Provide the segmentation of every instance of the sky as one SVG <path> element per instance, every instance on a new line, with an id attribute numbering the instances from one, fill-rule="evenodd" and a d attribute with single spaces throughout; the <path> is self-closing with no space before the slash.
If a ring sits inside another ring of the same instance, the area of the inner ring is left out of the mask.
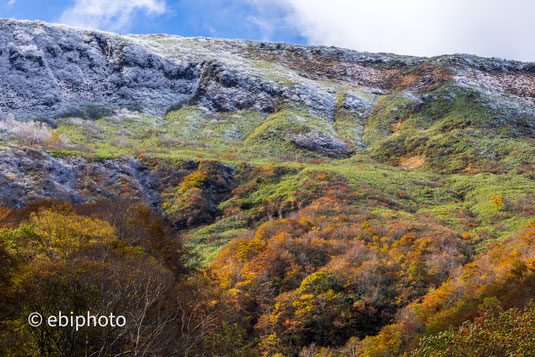
<path id="1" fill-rule="evenodd" d="M 166 33 L 184 36 L 201 36 L 287 42 L 305 44 L 335 46 L 370 52 L 386 52 L 422 56 L 432 56 L 444 54 L 463 53 L 535 62 L 535 1 L 531 0 L 282 0 L 55 0 L 40 1 L 20 0 L 0 0 L 0 18 L 9 18 L 39 20 L 122 33 Z"/>

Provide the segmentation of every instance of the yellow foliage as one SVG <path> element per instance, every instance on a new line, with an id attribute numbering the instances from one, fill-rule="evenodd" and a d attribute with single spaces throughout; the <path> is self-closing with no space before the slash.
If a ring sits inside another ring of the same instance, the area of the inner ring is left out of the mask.
<path id="1" fill-rule="evenodd" d="M 66 254 L 73 250 L 80 248 L 86 245 L 98 242 L 107 242 L 112 240 L 116 235 L 115 229 L 107 222 L 99 219 L 76 215 L 62 213 L 51 210 L 45 210 L 32 214 L 30 218 L 30 223 L 34 229 L 34 233 L 39 237 L 39 247 L 47 256 L 52 257 L 57 254 L 62 255 Z"/>
<path id="2" fill-rule="evenodd" d="M 494 205 L 494 206 L 497 211 L 502 207 L 504 198 L 503 197 L 503 196 L 498 194 L 490 198 L 490 200 Z"/>
<path id="3" fill-rule="evenodd" d="M 267 247 L 265 243 L 257 239 L 252 239 L 254 240 L 244 241 L 239 244 L 237 248 L 236 258 L 241 262 L 247 261 L 250 257 L 254 256 L 263 251 Z"/>
<path id="4" fill-rule="evenodd" d="M 396 355 L 399 351 L 402 340 L 400 329 L 402 324 L 398 325 L 387 325 L 378 335 L 371 337 L 367 337 L 361 341 L 361 348 L 362 348 L 360 356 L 366 357 L 389 356 Z"/>
<path id="5" fill-rule="evenodd" d="M 190 189 L 195 188 L 199 188 L 203 187 L 205 183 L 208 179 L 208 175 L 206 172 L 202 171 L 196 171 L 191 173 L 184 178 L 184 180 L 181 185 L 181 190 L 184 192 L 189 190 Z"/>
<path id="6" fill-rule="evenodd" d="M 46 139 L 45 138 L 44 144 L 50 148 L 57 147 L 55 148 L 60 147 L 63 141 L 62 137 L 61 137 L 56 131 L 52 132 L 51 136 Z"/>

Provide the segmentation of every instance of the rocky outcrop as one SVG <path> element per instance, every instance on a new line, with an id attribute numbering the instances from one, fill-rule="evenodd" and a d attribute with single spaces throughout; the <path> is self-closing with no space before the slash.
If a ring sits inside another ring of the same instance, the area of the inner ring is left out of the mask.
<path id="1" fill-rule="evenodd" d="M 348 145 L 342 141 L 338 140 L 332 136 L 314 130 L 306 133 L 299 133 L 289 140 L 301 147 L 308 150 L 317 152 L 324 155 L 334 157 L 345 157 L 349 155 L 351 151 Z"/>
<path id="2" fill-rule="evenodd" d="M 218 204 L 228 198 L 230 193 L 237 185 L 235 168 L 226 164 L 216 162 L 187 160 L 170 164 L 156 159 L 150 159 L 145 162 L 128 157 L 108 159 L 75 156 L 55 157 L 43 151 L 30 148 L 0 148 L 0 202 L 12 208 L 20 208 L 31 202 L 48 199 L 69 201 L 77 204 L 91 202 L 102 199 L 110 199 L 125 198 L 142 202 L 158 211 L 162 211 L 162 200 L 179 187 L 187 175 L 197 170 L 206 172 L 208 178 L 202 187 L 201 196 L 206 203 L 194 213 L 191 206 L 167 216 L 176 228 L 181 229 L 212 221 L 219 212 Z"/>
<path id="3" fill-rule="evenodd" d="M 18 149 L 11 149 L 3 148 L 0 152 L 0 201 L 13 207 L 18 208 L 29 202 L 45 199 L 60 199 L 70 201 L 74 203 L 81 203 L 97 199 L 118 197 L 124 195 L 142 200 L 155 208 L 159 205 L 162 188 L 158 175 L 141 162 L 130 158 L 126 158 L 102 160 L 73 156 L 61 158 L 52 156 L 42 151 L 28 148 Z"/>
<path id="4" fill-rule="evenodd" d="M 196 102 L 201 105 L 214 111 L 219 111 L 228 112 L 246 109 L 264 112 L 272 112 L 278 105 L 280 101 L 281 89 L 276 83 L 253 76 L 215 61 L 212 61 L 204 67 L 200 80 L 199 87 L 196 93 Z"/>
<path id="5" fill-rule="evenodd" d="M 36 22 L 1 20 L 0 25 L 0 76 L 0 110 L 2 114 L 13 113 L 18 120 L 33 120 L 66 115 L 77 115 L 96 119 L 113 108 L 132 107 L 149 113 L 164 114 L 167 108 L 192 98 L 197 88 L 201 71 L 200 62 L 171 60 L 154 53 L 133 39 L 108 33 L 78 30 L 67 27 Z"/>

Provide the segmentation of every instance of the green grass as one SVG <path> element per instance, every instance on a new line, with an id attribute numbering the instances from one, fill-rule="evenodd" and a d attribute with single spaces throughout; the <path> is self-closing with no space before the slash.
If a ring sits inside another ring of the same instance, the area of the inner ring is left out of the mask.
<path id="1" fill-rule="evenodd" d="M 241 215 L 237 215 L 224 218 L 210 225 L 188 232 L 187 237 L 187 247 L 191 248 L 193 253 L 199 256 L 199 261 L 203 266 L 209 264 L 217 255 L 231 240 L 248 232 L 247 226 L 248 226 L 247 220 Z"/>
<path id="2" fill-rule="evenodd" d="M 314 164 L 307 163 L 314 155 L 296 155 L 294 144 L 281 140 L 280 136 L 261 138 L 264 133 L 274 130 L 280 135 L 301 130 L 317 129 L 330 130 L 320 118 L 307 118 L 306 124 L 298 121 L 296 112 L 289 110 L 276 113 L 266 119 L 251 114 L 249 122 L 243 125 L 242 136 L 246 135 L 245 148 L 238 144 L 236 154 L 224 156 L 231 147 L 211 138 L 211 145 L 198 143 L 194 147 L 185 143 L 176 146 L 160 147 L 156 144 L 158 138 L 151 136 L 144 137 L 148 126 L 156 132 L 163 126 L 170 128 L 183 126 L 193 115 L 197 115 L 198 108 L 188 108 L 168 116 L 164 125 L 159 124 L 154 118 L 143 118 L 126 123 L 125 128 L 133 133 L 134 145 L 127 147 L 117 147 L 108 143 L 116 137 L 117 124 L 105 119 L 97 120 L 95 124 L 99 130 L 92 130 L 89 137 L 95 142 L 88 145 L 97 157 L 110 158 L 122 155 L 135 155 L 144 148 L 148 148 L 146 155 L 177 160 L 199 158 L 223 161 L 236 166 L 245 161 L 252 165 L 281 165 L 288 168 L 289 172 L 276 180 L 260 184 L 258 189 L 244 197 L 234 198 L 221 204 L 221 210 L 233 206 L 256 207 L 269 199 L 291 200 L 293 192 L 297 191 L 313 171 L 331 171 L 342 176 L 357 191 L 362 185 L 376 190 L 398 205 L 399 214 L 431 214 L 444 224 L 460 232 L 474 231 L 489 239 L 501 239 L 513 233 L 523 224 L 534 218 L 521 216 L 516 203 L 524 197 L 535 193 L 535 186 L 531 177 L 513 171 L 501 174 L 483 173 L 472 175 L 443 173 L 424 168 L 413 170 L 407 170 L 373 160 L 370 156 L 364 153 L 345 159 L 330 159 Z M 525 145 L 525 139 L 491 138 L 480 129 L 477 133 L 455 129 L 445 134 L 437 134 L 427 139 L 436 146 L 455 145 L 467 156 L 477 148 L 494 146 L 495 151 L 508 149 L 509 155 L 504 155 L 504 162 L 515 162 L 511 166 L 529 164 L 533 147 Z M 83 128 L 62 123 L 57 130 L 75 142 L 83 143 L 88 138 L 82 134 Z M 446 153 L 450 166 L 465 165 L 465 157 L 455 151 Z M 490 197 L 501 194 L 507 203 L 497 212 L 490 201 Z M 82 151 L 54 150 L 56 155 L 79 155 Z M 250 113 L 225 113 L 227 117 L 238 116 L 245 117 Z M 443 124 L 428 125 L 430 131 L 440 128 Z M 228 124 L 222 123 L 221 132 L 228 130 Z M 209 243 L 218 249 L 225 244 Z M 229 230 L 231 235 L 242 231 Z M 466 139 L 455 142 L 454 137 Z M 370 208 L 379 211 L 387 208 Z M 254 123 L 262 123 L 254 129 Z"/>
<path id="3" fill-rule="evenodd" d="M 484 232 L 493 239 L 502 239 L 515 232 L 521 226 L 535 217 L 521 216 L 518 204 L 526 196 L 535 194 L 535 186 L 532 179 L 524 175 L 496 175 L 487 173 L 470 176 L 457 174 L 448 176 L 443 181 L 453 192 L 457 192 L 464 199 L 455 202 L 422 208 L 419 212 L 431 213 L 447 224 L 460 231 L 469 229 L 457 213 L 461 210 L 472 216 L 476 232 Z M 504 199 L 504 205 L 497 211 L 490 199 L 496 195 L 501 195 Z"/>
<path id="4" fill-rule="evenodd" d="M 506 96 L 483 94 L 476 88 L 464 87 L 449 84 L 420 97 L 409 96 L 405 93 L 397 93 L 381 97 L 367 122 L 364 138 L 374 156 L 381 161 L 397 165 L 401 157 L 425 156 L 428 166 L 438 171 L 452 173 L 468 168 L 478 171 L 488 171 L 507 170 L 523 165 L 535 165 L 535 140 L 530 135 L 529 117 L 522 117 L 517 114 L 520 109 L 515 107 L 511 99 Z M 501 104 L 493 104 L 492 99 Z"/>
<path id="5" fill-rule="evenodd" d="M 293 138 L 300 133 L 307 133 L 313 131 L 321 132 L 333 137 L 338 140 L 343 141 L 343 139 L 330 121 L 310 114 L 301 108 L 285 107 L 279 111 L 268 116 L 262 124 L 257 127 L 243 142 L 244 147 L 243 152 L 252 155 L 260 153 L 274 157 L 279 157 L 284 156 L 288 157 L 309 158 L 317 157 L 317 154 L 300 149 L 297 145 L 292 142 Z"/>

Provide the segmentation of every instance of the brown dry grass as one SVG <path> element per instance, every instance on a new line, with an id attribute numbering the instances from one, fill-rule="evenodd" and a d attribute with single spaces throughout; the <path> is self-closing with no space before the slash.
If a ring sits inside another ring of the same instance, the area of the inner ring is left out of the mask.
<path id="1" fill-rule="evenodd" d="M 426 160 L 425 156 L 412 156 L 414 157 L 402 158 L 400 160 L 400 165 L 402 168 L 411 169 L 415 169 L 423 166 L 426 164 Z"/>

